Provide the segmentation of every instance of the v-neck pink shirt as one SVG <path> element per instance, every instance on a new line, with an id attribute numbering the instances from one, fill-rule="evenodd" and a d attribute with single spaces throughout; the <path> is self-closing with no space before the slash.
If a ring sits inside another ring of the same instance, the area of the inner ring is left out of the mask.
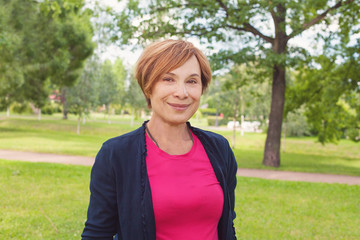
<path id="1" fill-rule="evenodd" d="M 149 177 L 155 218 L 157 240 L 200 240 L 218 240 L 217 226 L 222 214 L 224 198 L 222 189 L 216 177 L 213 169 L 206 153 L 199 139 L 193 134 L 194 143 L 191 149 L 188 153 L 181 155 L 170 155 L 158 148 L 146 133 L 147 156 L 146 159 L 147 169 Z"/>

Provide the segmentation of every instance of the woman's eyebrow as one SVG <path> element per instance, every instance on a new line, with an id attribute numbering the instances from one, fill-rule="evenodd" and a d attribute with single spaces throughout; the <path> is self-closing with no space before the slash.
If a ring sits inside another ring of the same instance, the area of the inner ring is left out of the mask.
<path id="1" fill-rule="evenodd" d="M 194 74 L 191 74 L 188 76 L 193 77 L 200 77 L 200 75 L 196 73 L 192 73 Z M 176 76 L 176 74 L 171 72 L 166 72 L 168 73 L 164 73 L 166 74 L 174 76 Z"/>
<path id="2" fill-rule="evenodd" d="M 194 73 L 189 76 L 193 77 L 200 77 L 200 75 L 196 73 Z"/>
<path id="3" fill-rule="evenodd" d="M 168 74 L 173 76 L 177 75 L 171 72 L 167 72 L 167 73 L 164 74 Z"/>

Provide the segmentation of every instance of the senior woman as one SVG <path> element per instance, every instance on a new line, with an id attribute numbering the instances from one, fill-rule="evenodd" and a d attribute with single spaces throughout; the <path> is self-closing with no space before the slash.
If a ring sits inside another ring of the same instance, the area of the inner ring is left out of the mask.
<path id="1" fill-rule="evenodd" d="M 226 139 L 217 134 L 192 127 L 188 121 L 198 109 L 201 95 L 206 89 L 211 79 L 211 71 L 209 63 L 204 54 L 189 42 L 181 40 L 166 40 L 151 44 L 144 51 L 137 62 L 136 77 L 152 113 L 150 120 L 145 122 L 140 128 L 124 135 L 106 141 L 97 155 L 91 173 L 90 189 L 91 193 L 87 219 L 81 239 L 109 239 L 138 240 L 144 239 L 155 240 L 225 240 L 236 239 L 233 221 L 235 217 L 234 206 L 234 195 L 237 166 L 233 153 Z"/>

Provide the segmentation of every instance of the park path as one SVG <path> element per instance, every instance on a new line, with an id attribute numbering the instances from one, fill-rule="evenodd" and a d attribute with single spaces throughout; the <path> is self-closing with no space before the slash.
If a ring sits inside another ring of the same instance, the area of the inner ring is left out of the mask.
<path id="1" fill-rule="evenodd" d="M 324 174 L 312 173 L 294 172 L 286 171 L 268 170 L 252 169 L 247 169 L 239 168 L 237 174 L 238 176 L 249 177 L 278 180 L 296 181 L 313 182 L 336 183 L 352 185 L 360 185 L 360 177 L 341 175 Z M 94 162 L 94 157 L 73 156 L 43 153 L 26 152 L 9 150 L 0 150 L 0 159 L 13 160 L 27 161 L 32 162 L 46 162 L 68 164 L 81 165 L 88 166 L 92 166 Z"/>

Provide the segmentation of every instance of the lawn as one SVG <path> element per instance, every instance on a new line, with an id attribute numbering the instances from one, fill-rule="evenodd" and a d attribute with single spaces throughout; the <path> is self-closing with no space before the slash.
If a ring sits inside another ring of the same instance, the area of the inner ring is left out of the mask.
<path id="1" fill-rule="evenodd" d="M 360 239 L 360 186 L 350 186 L 342 184 L 332 184 L 278 181 L 238 177 L 238 185 L 236 191 L 236 210 L 237 216 L 235 224 L 238 239 L 302 239 L 313 240 L 330 239 Z M 0 239 L 55 240 L 79 239 L 84 225 L 89 197 L 89 181 L 90 167 L 45 163 L 34 163 L 0 160 Z"/>
<path id="2" fill-rule="evenodd" d="M 117 136 L 141 126 L 142 120 L 135 121 L 133 126 L 130 125 L 129 117 L 111 117 L 112 124 L 108 124 L 106 120 L 107 118 L 102 115 L 98 116 L 96 122 L 93 118 L 81 125 L 81 135 L 76 135 L 76 121 L 74 117 L 70 115 L 70 120 L 61 120 L 61 116 L 49 117 L 44 117 L 39 122 L 36 117 L 22 116 L 17 116 L 9 118 L 2 117 L 0 121 L 0 149 L 6 149 L 41 152 L 88 156 L 94 157 L 104 141 L 109 138 Z M 281 153 L 281 166 L 276 170 L 282 170 L 339 174 L 360 176 L 360 144 L 352 142 L 348 140 L 342 140 L 337 144 L 320 145 L 315 138 L 307 137 L 305 138 L 287 138 L 285 141 L 285 151 Z M 255 168 L 262 169 L 267 168 L 262 163 L 263 151 L 265 140 L 265 134 L 252 133 L 246 133 L 243 137 L 237 132 L 235 148 L 234 151 L 239 167 L 244 168 Z M 214 130 L 224 136 L 231 142 L 232 136 L 232 132 L 227 130 Z M 193 119 L 191 120 L 194 125 L 206 128 L 206 121 Z"/>
<path id="3" fill-rule="evenodd" d="M 342 184 L 332 184 L 278 181 L 239 177 L 236 192 L 236 206 L 237 218 L 235 222 L 238 239 L 360 239 L 360 186 L 350 186 Z M 0 160 L 0 239 L 79 239 L 83 228 L 89 196 L 88 187 L 89 183 L 90 167 L 43 163 L 31 163 Z M 129 119 L 111 117 L 112 124 L 108 124 L 105 116 L 97 116 L 97 120 L 91 119 L 81 126 L 81 135 L 76 135 L 76 119 L 70 115 L 69 121 L 61 120 L 60 116 L 45 117 L 39 122 L 36 117 L 20 116 L 8 118 L 0 117 L 0 148 L 17 150 L 88 156 L 95 156 L 102 143 L 107 139 L 135 129 L 141 124 L 142 120 L 136 121 L 132 127 L 129 123 Z M 320 145 L 315 138 L 287 138 L 285 144 L 285 152 L 282 152 L 280 170 L 329 173 L 360 176 L 360 145 L 347 140 L 342 140 L 337 144 Z M 240 168 L 266 168 L 261 163 L 265 138 L 264 134 L 245 133 L 243 137 L 238 133 L 234 152 Z M 232 131 L 216 130 L 231 142 Z M 206 127 L 204 121 L 195 119 L 191 122 L 196 126 Z"/>

